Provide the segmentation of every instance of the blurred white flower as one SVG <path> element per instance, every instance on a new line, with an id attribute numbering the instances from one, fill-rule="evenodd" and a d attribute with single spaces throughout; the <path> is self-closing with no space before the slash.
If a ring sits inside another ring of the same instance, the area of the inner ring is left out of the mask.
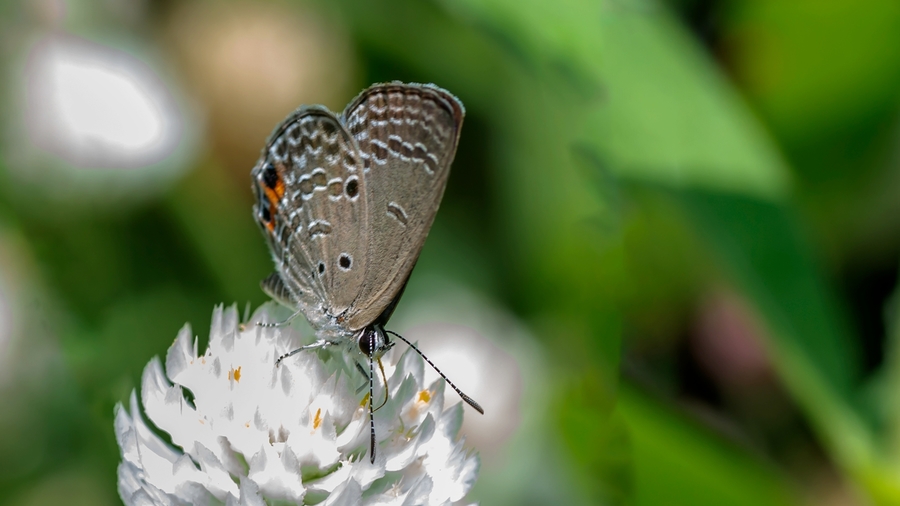
<path id="1" fill-rule="evenodd" d="M 489 298 L 453 281 L 436 276 L 419 276 L 416 281 L 429 286 L 421 296 L 407 298 L 391 319 L 391 327 L 398 330 L 408 339 L 419 344 L 419 349 L 458 387 L 485 407 L 485 415 L 467 417 L 460 431 L 477 449 L 486 466 L 510 469 L 510 449 L 528 447 L 527 441 L 546 430 L 526 421 L 528 417 L 543 416 L 548 412 L 546 380 L 542 364 L 542 352 L 525 326 L 511 314 Z M 425 383 L 437 379 L 437 373 L 425 368 Z M 523 423 L 533 425 L 524 433 L 520 430 Z M 536 433 L 525 435 L 532 430 Z"/>
<path id="2" fill-rule="evenodd" d="M 163 441 L 143 419 L 135 393 L 128 409 L 117 405 L 115 428 L 123 458 L 118 470 L 120 495 L 126 504 L 263 504 L 279 501 L 301 504 L 450 504 L 463 500 L 477 477 L 480 461 L 456 437 L 464 415 L 460 402 L 444 410 L 444 383 L 440 381 L 424 386 L 424 361 L 410 349 L 395 363 L 385 363 L 389 399 L 375 414 L 377 447 L 374 465 L 368 459 L 369 429 L 365 398 L 361 403 L 355 387 L 368 380 L 346 369 L 339 360 L 324 362 L 313 353 L 303 352 L 275 367 L 275 357 L 292 347 L 288 330 L 239 324 L 237 310 L 218 308 L 214 311 L 208 351 L 200 356 L 188 325 L 183 328 L 166 356 L 165 373 L 159 359 L 153 358 L 144 371 L 140 396 L 146 416 L 161 430 L 167 432 L 175 448 Z M 265 305 L 249 321 L 272 320 Z M 385 393 L 376 389 L 376 406 Z"/>
<path id="3" fill-rule="evenodd" d="M 59 204 L 66 205 L 64 213 L 80 210 L 94 212 L 106 208 L 114 208 L 119 212 L 138 206 L 167 189 L 187 171 L 201 146 L 198 140 L 200 125 L 196 107 L 184 98 L 177 80 L 167 70 L 168 66 L 154 45 L 128 33 L 104 34 L 102 43 L 56 29 L 48 30 L 26 24 L 19 28 L 28 35 L 17 39 L 9 48 L 9 92 L 0 96 L 0 106 L 7 112 L 0 120 L 0 155 L 9 180 L 3 195 L 27 212 L 60 215 Z"/>
<path id="4" fill-rule="evenodd" d="M 54 33 L 44 38 L 31 49 L 26 73 L 27 85 L 27 119 L 30 141 L 78 167 L 136 168 L 157 163 L 173 153 L 181 139 L 183 126 L 181 115 L 168 89 L 149 66 L 123 51 L 69 35 Z"/>

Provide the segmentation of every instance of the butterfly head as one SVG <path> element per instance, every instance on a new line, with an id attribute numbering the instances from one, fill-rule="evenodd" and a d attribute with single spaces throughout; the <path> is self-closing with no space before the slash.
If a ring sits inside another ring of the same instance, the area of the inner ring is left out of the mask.
<path id="1" fill-rule="evenodd" d="M 375 359 L 379 359 L 396 344 L 391 340 L 381 324 L 374 324 L 367 327 L 358 333 L 356 338 L 358 347 L 360 352 L 367 357 Z"/>

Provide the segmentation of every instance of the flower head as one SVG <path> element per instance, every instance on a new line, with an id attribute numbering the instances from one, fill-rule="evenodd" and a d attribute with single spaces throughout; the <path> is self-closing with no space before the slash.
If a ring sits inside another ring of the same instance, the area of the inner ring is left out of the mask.
<path id="1" fill-rule="evenodd" d="M 444 382 L 423 385 L 424 361 L 409 349 L 394 363 L 384 357 L 389 400 L 375 414 L 377 449 L 374 465 L 368 459 L 369 431 L 367 403 L 355 393 L 363 378 L 352 374 L 337 361 L 322 362 L 315 353 L 301 353 L 275 366 L 275 357 L 290 347 L 288 332 L 281 329 L 239 324 L 236 308 L 214 310 L 208 350 L 200 356 L 188 325 L 183 328 L 166 355 L 165 372 L 158 357 L 150 361 L 143 374 L 140 399 L 147 417 L 171 438 L 172 448 L 143 420 L 135 393 L 131 396 L 129 409 L 117 405 L 115 428 L 123 459 L 118 469 L 120 495 L 126 504 L 200 504 L 222 502 L 229 504 L 260 504 L 275 501 L 303 504 L 449 504 L 462 500 L 476 479 L 480 461 L 455 438 L 463 419 L 461 403 L 444 410 Z M 269 320 L 268 307 L 263 305 L 250 321 Z M 376 407 L 385 395 L 376 390 Z"/>

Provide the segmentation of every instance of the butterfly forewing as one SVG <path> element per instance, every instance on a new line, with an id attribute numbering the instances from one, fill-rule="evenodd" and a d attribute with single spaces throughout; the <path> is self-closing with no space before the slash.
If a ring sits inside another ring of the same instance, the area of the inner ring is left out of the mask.
<path id="1" fill-rule="evenodd" d="M 252 173 L 257 192 L 257 202 L 254 212 L 271 248 L 281 281 L 298 306 L 335 315 L 345 312 L 361 289 L 366 269 L 366 253 L 367 238 L 365 186 L 360 155 L 353 139 L 336 116 L 325 108 L 315 106 L 302 108 L 286 119 L 270 137 L 262 157 Z M 270 287 L 278 285 L 274 278 L 267 281 Z M 306 312 L 312 321 L 316 316 Z"/>
<path id="2" fill-rule="evenodd" d="M 356 141 L 363 166 L 369 231 L 366 247 L 367 260 L 365 281 L 345 316 L 345 325 L 352 330 L 363 328 L 375 321 L 398 294 L 414 266 L 439 206 L 456 148 L 464 115 L 462 104 L 451 94 L 435 86 L 397 83 L 374 85 L 362 93 L 343 111 L 343 122 Z"/>

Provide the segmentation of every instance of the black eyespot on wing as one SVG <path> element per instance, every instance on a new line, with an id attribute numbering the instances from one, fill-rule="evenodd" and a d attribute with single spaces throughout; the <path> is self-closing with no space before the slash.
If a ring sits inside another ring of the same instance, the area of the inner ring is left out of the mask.
<path id="1" fill-rule="evenodd" d="M 339 265 L 342 269 L 347 270 L 349 270 L 352 264 L 352 260 L 348 254 L 345 253 L 340 255 L 339 260 Z"/>
<path id="2" fill-rule="evenodd" d="M 325 265 L 323 262 L 319 262 L 318 265 L 318 273 L 321 274 L 319 275 L 324 274 L 325 269 Z"/>
<path id="3" fill-rule="evenodd" d="M 346 192 L 349 198 L 353 198 L 358 195 L 359 189 L 358 180 L 354 177 L 352 177 L 347 180 L 345 187 Z"/>
<path id="4" fill-rule="evenodd" d="M 278 175 L 276 169 L 272 163 L 267 163 L 262 172 L 262 176 L 263 182 L 267 188 L 274 190 L 276 187 L 278 180 Z"/>

